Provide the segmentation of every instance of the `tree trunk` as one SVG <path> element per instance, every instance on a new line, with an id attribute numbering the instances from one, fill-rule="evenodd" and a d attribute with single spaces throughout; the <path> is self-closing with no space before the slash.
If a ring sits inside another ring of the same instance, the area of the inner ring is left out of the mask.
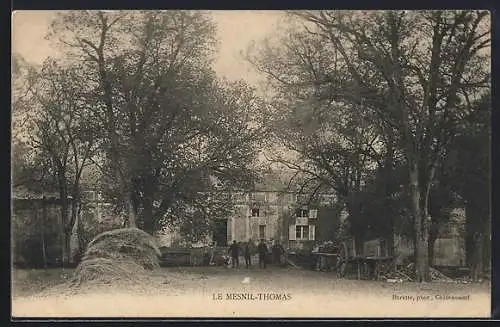
<path id="1" fill-rule="evenodd" d="M 468 203 L 466 207 L 466 223 L 468 243 L 467 258 L 471 272 L 471 278 L 475 281 L 479 280 L 484 270 L 484 250 L 483 246 L 484 242 L 484 227 L 482 213 L 483 215 L 482 209 L 471 203 Z"/>
<path id="2" fill-rule="evenodd" d="M 149 195 L 145 195 L 144 199 L 143 200 L 143 210 L 142 214 L 143 226 L 143 230 L 151 235 L 155 232 L 155 228 L 153 218 L 153 203 L 152 199 Z"/>
<path id="3" fill-rule="evenodd" d="M 418 165 L 414 162 L 409 162 L 409 168 L 410 190 L 411 210 L 414 221 L 415 241 L 415 271 L 418 282 L 430 281 L 429 271 L 428 246 L 429 224 L 428 214 L 426 209 L 421 207 L 422 203 L 419 181 Z"/>
<path id="4" fill-rule="evenodd" d="M 492 265 L 491 258 L 491 228 L 490 221 L 488 218 L 488 221 L 484 229 L 483 238 L 483 269 L 484 273 L 488 275 L 491 279 L 490 273 L 491 275 L 491 263 Z"/>
<path id="5" fill-rule="evenodd" d="M 67 198 L 61 198 L 61 220 L 60 224 L 61 246 L 61 259 L 63 267 L 67 267 L 70 262 L 70 244 L 69 239 L 70 241 L 71 232 L 68 233 L 67 223 L 69 219 L 69 207 L 68 203 Z"/>
<path id="6" fill-rule="evenodd" d="M 488 275 L 488 279 L 491 279 L 490 272 L 491 274 L 491 249 L 490 234 L 485 233 L 483 234 L 482 245 L 482 255 L 483 253 L 482 260 L 483 264 L 482 265 L 482 273 L 483 277 Z"/>
<path id="7" fill-rule="evenodd" d="M 474 233 L 477 231 L 477 223 L 475 223 L 474 215 L 474 211 L 472 207 L 470 202 L 466 202 L 465 213 L 466 217 L 465 226 L 465 230 L 466 232 L 465 241 L 466 263 L 469 268 L 471 268 L 473 264 L 474 243 L 473 238 Z"/>
<path id="8" fill-rule="evenodd" d="M 473 236 L 473 242 L 474 248 L 472 260 L 472 266 L 471 268 L 472 272 L 471 276 L 473 281 L 477 281 L 482 277 L 483 271 L 483 253 L 484 255 L 483 248 L 483 234 L 480 232 L 475 232 Z"/>
<path id="9" fill-rule="evenodd" d="M 350 228 L 350 233 L 354 240 L 355 251 L 355 255 L 362 255 L 363 251 L 363 246 L 365 235 L 365 225 L 361 217 L 361 212 L 360 207 L 355 198 L 354 199 L 355 195 L 351 195 L 349 200 L 348 198 L 347 208 L 349 216 Z"/>
<path id="10" fill-rule="evenodd" d="M 394 236 L 395 232 L 394 221 L 396 214 L 391 208 L 393 206 L 393 202 L 391 199 L 392 193 L 393 195 L 392 183 L 389 181 L 387 182 L 392 184 L 387 184 L 385 190 L 385 196 L 386 200 L 384 201 L 386 206 L 383 211 L 387 214 L 386 220 L 387 218 L 387 231 L 384 232 L 384 236 L 387 242 L 386 247 L 387 251 L 386 252 L 388 256 L 394 256 L 396 251 L 395 250 L 395 244 Z"/>
<path id="11" fill-rule="evenodd" d="M 106 127 L 110 144 L 110 148 L 108 152 L 119 184 L 120 194 L 124 199 L 127 212 L 127 216 L 124 222 L 129 228 L 137 228 L 137 217 L 133 202 L 131 191 L 128 190 L 126 169 L 125 168 L 126 164 L 123 163 L 122 156 L 120 152 L 120 141 L 117 133 L 115 113 L 114 114 L 113 92 L 112 85 L 107 71 L 104 50 L 105 43 L 107 39 L 107 34 L 109 27 L 103 17 L 102 20 L 103 26 L 102 26 L 100 43 L 97 52 L 98 56 L 97 61 L 99 72 L 101 87 L 103 91 L 103 96 L 106 109 L 105 112 L 105 127 Z"/>
<path id="12" fill-rule="evenodd" d="M 416 230 L 415 258 L 415 268 L 416 266 L 415 272 L 417 276 L 417 282 L 424 282 L 430 281 L 429 270 L 429 257 L 428 232 L 425 226 L 425 222 L 426 218 L 420 213 L 415 219 L 420 221 L 415 224 Z"/>
<path id="13" fill-rule="evenodd" d="M 71 248 L 70 244 L 71 236 L 71 231 L 66 230 L 64 233 L 63 238 L 62 259 L 63 267 L 68 267 L 71 263 L 72 262 L 71 257 Z"/>
<path id="14" fill-rule="evenodd" d="M 45 233 L 45 226 L 47 215 L 46 207 L 46 203 L 45 199 L 42 199 L 42 210 L 41 229 L 42 249 L 43 265 L 45 270 L 47 267 L 47 254 L 46 250 Z M 37 212 L 38 214 L 38 207 L 36 207 Z"/>
<path id="15" fill-rule="evenodd" d="M 76 224 L 77 230 L 76 228 L 78 243 L 78 248 L 75 259 L 75 264 L 79 264 L 85 252 L 88 239 L 85 236 L 85 231 L 84 222 L 81 215 L 79 214 L 76 218 Z"/>
<path id="16" fill-rule="evenodd" d="M 74 228 L 76 223 L 77 231 L 77 239 L 78 237 L 78 225 L 80 221 L 80 199 L 79 192 L 74 190 L 73 195 L 73 199 L 71 203 L 71 219 L 68 224 L 67 228 L 69 231 L 70 237 L 70 241 L 73 234 Z M 71 262 L 75 262 L 74 257 L 75 259 L 75 256 L 71 248 L 71 242 L 70 244 L 70 248 Z M 78 243 L 76 251 L 79 252 L 80 248 L 79 244 Z"/>
<path id="17" fill-rule="evenodd" d="M 489 231 L 488 227 L 489 221 L 484 222 L 483 215 L 485 214 L 481 208 L 468 201 L 466 208 L 466 261 L 471 270 L 471 276 L 473 280 L 477 280 L 487 267 L 489 263 L 488 253 L 485 250 L 485 244 L 489 244 Z"/>
<path id="18" fill-rule="evenodd" d="M 131 192 L 127 192 L 126 197 L 127 218 L 127 224 L 128 228 L 137 228 L 137 217 L 135 209 L 133 203 L 132 196 Z"/>
<path id="19" fill-rule="evenodd" d="M 387 243 L 386 247 L 387 251 L 387 256 L 395 257 L 396 252 L 395 249 L 394 230 L 395 229 L 391 228 L 391 231 L 387 238 Z"/>
<path id="20" fill-rule="evenodd" d="M 428 264 L 429 266 L 433 266 L 434 264 L 435 244 L 437 239 L 437 235 L 433 233 L 430 233 L 428 245 Z"/>
<path id="21" fill-rule="evenodd" d="M 395 256 L 394 241 L 394 221 L 396 214 L 392 209 L 393 202 L 392 197 L 395 191 L 394 175 L 394 151 L 395 153 L 394 138 L 395 140 L 394 134 L 389 132 L 390 133 L 386 133 L 387 137 L 387 151 L 384 162 L 383 173 L 385 185 L 385 200 L 386 206 L 385 210 L 388 214 L 389 225 L 388 232 L 386 236 L 387 242 L 387 256 Z"/>

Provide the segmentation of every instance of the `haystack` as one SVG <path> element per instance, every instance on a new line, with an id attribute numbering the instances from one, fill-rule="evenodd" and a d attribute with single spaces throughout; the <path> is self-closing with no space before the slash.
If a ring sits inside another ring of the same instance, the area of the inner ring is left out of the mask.
<path id="1" fill-rule="evenodd" d="M 146 275 L 146 271 L 159 267 L 159 262 L 160 252 L 155 241 L 154 237 L 139 229 L 135 228 L 125 228 L 102 233 L 97 236 L 89 243 L 86 251 L 79 265 L 75 271 L 72 279 L 73 285 L 79 285 L 83 282 L 97 282 L 110 283 L 118 281 L 127 282 L 136 282 Z"/>

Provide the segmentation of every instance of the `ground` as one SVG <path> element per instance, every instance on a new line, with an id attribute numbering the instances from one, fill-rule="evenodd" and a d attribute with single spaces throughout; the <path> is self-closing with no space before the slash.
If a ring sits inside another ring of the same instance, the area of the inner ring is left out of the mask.
<path id="1" fill-rule="evenodd" d="M 140 285 L 105 286 L 76 295 L 69 294 L 65 283 L 72 271 L 56 269 L 28 271 L 19 269 L 13 272 L 13 288 L 12 313 L 14 317 L 38 316 L 65 317 L 74 316 L 181 317 L 189 316 L 200 317 L 224 316 L 229 317 L 477 317 L 486 317 L 490 315 L 490 286 L 486 284 L 429 283 L 425 284 L 407 283 L 391 283 L 379 281 L 363 281 L 339 279 L 332 273 L 311 271 L 292 268 L 270 267 L 266 269 L 253 268 L 193 267 L 160 268 L 151 275 L 148 283 Z M 451 295 L 462 298 L 447 299 Z"/>

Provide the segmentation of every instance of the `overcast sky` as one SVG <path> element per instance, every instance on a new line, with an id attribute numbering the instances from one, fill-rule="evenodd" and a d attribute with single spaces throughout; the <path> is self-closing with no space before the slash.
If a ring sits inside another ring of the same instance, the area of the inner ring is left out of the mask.
<path id="1" fill-rule="evenodd" d="M 283 14 L 277 11 L 213 11 L 212 14 L 217 24 L 220 43 L 219 57 L 214 67 L 219 74 L 230 79 L 244 79 L 248 82 L 255 85 L 258 81 L 258 76 L 240 56 L 240 52 L 245 50 L 251 42 L 261 40 L 275 31 L 280 18 Z M 13 16 L 12 41 L 12 53 L 19 53 L 28 61 L 34 63 L 41 63 L 47 56 L 54 54 L 54 50 L 44 38 L 54 12 L 50 11 L 17 11 Z"/>
<path id="2" fill-rule="evenodd" d="M 275 34 L 281 18 L 285 15 L 281 12 L 277 11 L 211 11 L 217 25 L 219 44 L 218 59 L 215 63 L 214 68 L 218 74 L 232 80 L 244 79 L 248 83 L 257 87 L 261 78 L 241 56 L 241 52 L 246 50 L 252 41 L 258 42 L 266 37 Z M 14 15 L 12 21 L 12 52 L 20 54 L 30 63 L 41 64 L 47 56 L 56 55 L 56 50 L 51 47 L 50 42 L 44 39 L 55 11 L 17 11 Z"/>

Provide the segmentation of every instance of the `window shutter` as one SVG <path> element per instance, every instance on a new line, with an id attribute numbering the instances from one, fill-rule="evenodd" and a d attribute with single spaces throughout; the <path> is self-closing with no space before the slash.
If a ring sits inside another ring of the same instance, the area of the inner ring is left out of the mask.
<path id="1" fill-rule="evenodd" d="M 309 240 L 315 240 L 315 225 L 309 225 Z"/>
<path id="2" fill-rule="evenodd" d="M 267 236 L 266 225 L 259 225 L 259 239 L 267 239 Z"/>
<path id="3" fill-rule="evenodd" d="M 291 224 L 290 226 L 289 224 L 289 240 L 295 241 L 296 239 L 296 228 L 295 224 Z"/>
<path id="4" fill-rule="evenodd" d="M 309 211 L 309 218 L 312 219 L 316 219 L 317 217 L 317 209 L 312 209 L 310 210 Z"/>

